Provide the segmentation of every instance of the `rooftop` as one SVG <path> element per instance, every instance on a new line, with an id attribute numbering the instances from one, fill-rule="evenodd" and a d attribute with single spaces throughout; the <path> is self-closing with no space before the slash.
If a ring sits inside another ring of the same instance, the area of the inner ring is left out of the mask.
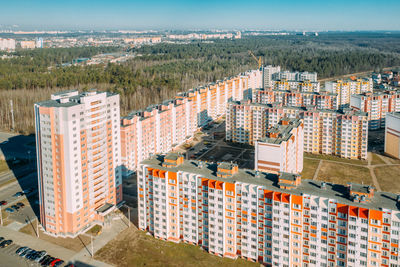
<path id="1" fill-rule="evenodd" d="M 217 172 L 218 164 L 204 162 L 193 160 L 185 160 L 180 166 L 169 168 L 162 166 L 164 156 L 156 155 L 143 161 L 142 164 L 157 169 L 167 171 L 177 172 L 181 171 L 196 174 L 205 178 L 219 181 L 232 183 L 239 182 L 263 186 L 265 189 L 277 192 L 287 193 L 300 196 L 309 195 L 326 198 L 334 199 L 339 203 L 359 207 L 378 210 L 387 209 L 400 211 L 400 207 L 397 202 L 397 195 L 392 193 L 384 192 L 375 192 L 374 197 L 369 201 L 365 203 L 354 202 L 349 195 L 347 186 L 338 184 L 326 183 L 322 181 L 303 179 L 299 185 L 292 189 L 284 189 L 279 187 L 278 182 L 278 175 L 246 169 L 240 169 L 233 175 L 225 178 L 217 176 Z M 324 183 L 324 189 L 322 186 Z"/>
<path id="2" fill-rule="evenodd" d="M 81 98 L 86 96 L 104 93 L 104 92 L 91 90 L 92 91 L 78 93 L 78 90 L 67 90 L 69 91 L 64 91 L 52 94 L 51 99 L 52 100 L 48 100 L 36 103 L 37 105 L 45 107 L 69 107 L 81 104 L 80 99 L 81 101 Z M 107 92 L 106 91 L 107 97 L 114 95 L 116 95 L 116 93 Z"/>
<path id="3" fill-rule="evenodd" d="M 299 119 L 282 118 L 280 122 L 275 126 L 274 127 L 267 130 L 267 137 L 263 138 L 259 141 L 272 144 L 279 144 L 283 142 L 283 141 L 287 141 L 291 138 L 293 129 L 298 127 L 301 123 L 301 120 Z"/>

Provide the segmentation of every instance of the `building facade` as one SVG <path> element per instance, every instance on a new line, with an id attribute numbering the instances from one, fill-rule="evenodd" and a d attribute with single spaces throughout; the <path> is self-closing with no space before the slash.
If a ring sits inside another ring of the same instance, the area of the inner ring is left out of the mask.
<path id="1" fill-rule="evenodd" d="M 390 112 L 392 113 L 387 113 L 387 117 L 386 119 L 387 121 L 385 129 L 385 147 L 384 149 L 385 153 L 393 157 L 400 159 L 400 112 Z"/>
<path id="2" fill-rule="evenodd" d="M 280 103 L 284 106 L 298 107 L 307 106 L 314 106 L 319 109 L 331 109 L 335 110 L 339 109 L 337 95 L 335 94 L 324 92 L 305 92 L 282 90 L 255 89 L 252 95 L 252 101 L 256 103 L 267 104 Z"/>
<path id="3" fill-rule="evenodd" d="M 122 160 L 124 168 L 123 176 L 129 176 L 138 166 L 141 161 L 147 158 L 152 154 L 165 153 L 171 150 L 175 147 L 191 139 L 196 131 L 210 122 L 219 118 L 226 113 L 226 103 L 231 100 L 239 100 L 251 98 L 252 89 L 259 88 L 262 84 L 262 70 L 254 70 L 210 84 L 206 86 L 194 89 L 178 94 L 175 99 L 167 101 L 161 104 L 148 107 L 144 110 L 132 112 L 121 120 Z"/>
<path id="4" fill-rule="evenodd" d="M 396 112 L 400 111 L 400 92 L 396 91 L 389 91 L 384 93 L 366 93 L 354 95 L 351 96 L 350 107 L 355 110 L 366 112 L 368 113 L 369 129 L 374 130 L 385 128 L 385 120 L 387 112 Z"/>
<path id="5" fill-rule="evenodd" d="M 265 137 L 268 128 L 276 125 L 280 119 L 285 117 L 302 119 L 304 124 L 304 152 L 308 152 L 318 154 L 336 155 L 341 157 L 355 159 L 367 159 L 368 131 L 368 118 L 366 113 L 347 109 L 337 111 L 333 110 L 320 110 L 313 107 L 287 107 L 280 104 L 266 104 L 252 103 L 249 101 L 230 101 L 227 106 L 226 123 L 226 140 L 233 142 L 254 145 L 256 141 Z"/>
<path id="6" fill-rule="evenodd" d="M 239 257 L 271 266 L 299 267 L 306 266 L 398 266 L 400 262 L 398 246 L 400 235 L 400 217 L 398 196 L 392 193 L 378 192 L 371 186 L 352 184 L 346 186 L 326 183 L 321 181 L 301 179 L 299 175 L 284 173 L 277 174 L 238 169 L 236 165 L 225 163 L 217 164 L 194 161 L 185 161 L 177 155 L 167 155 L 166 157 L 156 156 L 144 161 L 141 166 L 138 174 L 138 201 L 139 229 L 147 231 L 157 238 L 174 242 L 184 242 L 200 246 L 210 253 L 224 257 L 235 258 Z"/>
<path id="7" fill-rule="evenodd" d="M 278 73 L 277 74 L 275 77 L 276 80 L 281 80 L 300 81 L 304 81 L 317 82 L 317 73 L 315 72 L 312 73 L 308 72 L 296 72 L 286 71 L 282 71 Z"/>
<path id="8" fill-rule="evenodd" d="M 338 95 L 338 102 L 340 108 L 348 107 L 350 103 L 350 99 L 351 95 L 364 93 L 367 92 L 373 92 L 373 83 L 372 78 L 359 78 L 352 80 L 339 80 L 327 82 L 325 84 L 325 88 L 327 92 L 334 93 Z"/>
<path id="9" fill-rule="evenodd" d="M 0 38 L 0 51 L 14 51 L 16 46 L 16 43 L 14 39 L 4 38 Z"/>
<path id="10" fill-rule="evenodd" d="M 266 137 L 255 142 L 255 169 L 259 171 L 273 172 L 277 173 L 281 172 L 294 173 L 298 174 L 302 172 L 303 168 L 303 155 L 304 147 L 303 143 L 304 133 L 304 127 L 302 121 L 299 119 L 282 118 L 277 125 L 267 130 Z"/>
<path id="11" fill-rule="evenodd" d="M 73 237 L 86 230 L 95 223 L 103 223 L 107 214 L 113 210 L 114 206 L 122 201 L 122 192 L 120 134 L 120 121 L 119 94 L 92 91 L 78 94 L 78 91 L 68 91 L 51 95 L 51 100 L 35 103 L 35 116 L 38 178 L 40 214 L 41 225 L 48 234 L 56 236 Z"/>
<path id="12" fill-rule="evenodd" d="M 296 91 L 297 92 L 320 92 L 320 82 L 302 81 L 301 81 L 280 79 L 278 80 L 273 80 L 273 84 L 272 88 L 276 90 Z"/>
<path id="13" fill-rule="evenodd" d="M 280 66 L 275 66 L 269 65 L 263 67 L 263 87 L 261 88 L 273 88 L 274 82 L 273 84 L 273 80 L 276 78 L 276 74 L 280 72 Z"/>

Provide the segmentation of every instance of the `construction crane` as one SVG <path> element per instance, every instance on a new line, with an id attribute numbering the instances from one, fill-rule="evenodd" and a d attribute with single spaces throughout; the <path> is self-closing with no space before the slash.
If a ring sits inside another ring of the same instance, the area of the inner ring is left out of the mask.
<path id="1" fill-rule="evenodd" d="M 257 57 L 251 52 L 253 51 L 248 50 L 250 51 L 248 51 L 250 55 L 255 59 L 258 64 L 258 68 L 260 69 L 262 65 L 262 59 L 261 55 L 257 60 Z"/>

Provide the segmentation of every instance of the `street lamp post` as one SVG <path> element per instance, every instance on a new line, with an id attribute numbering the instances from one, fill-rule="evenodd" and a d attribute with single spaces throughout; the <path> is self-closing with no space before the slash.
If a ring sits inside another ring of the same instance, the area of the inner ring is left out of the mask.
<path id="1" fill-rule="evenodd" d="M 93 236 L 91 235 L 90 234 L 91 238 L 91 254 L 92 258 L 95 256 L 93 255 L 94 253 L 93 238 Z"/>
<path id="2" fill-rule="evenodd" d="M 37 238 L 39 238 L 39 219 L 37 219 Z"/>

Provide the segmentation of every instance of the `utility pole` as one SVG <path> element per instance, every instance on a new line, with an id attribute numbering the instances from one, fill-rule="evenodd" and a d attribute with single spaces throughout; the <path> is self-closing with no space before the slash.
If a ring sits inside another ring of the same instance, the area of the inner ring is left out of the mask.
<path id="1" fill-rule="evenodd" d="M 13 102 L 11 98 L 10 100 L 11 115 L 12 123 L 12 128 L 13 132 L 15 128 L 14 115 L 13 106 Z"/>

